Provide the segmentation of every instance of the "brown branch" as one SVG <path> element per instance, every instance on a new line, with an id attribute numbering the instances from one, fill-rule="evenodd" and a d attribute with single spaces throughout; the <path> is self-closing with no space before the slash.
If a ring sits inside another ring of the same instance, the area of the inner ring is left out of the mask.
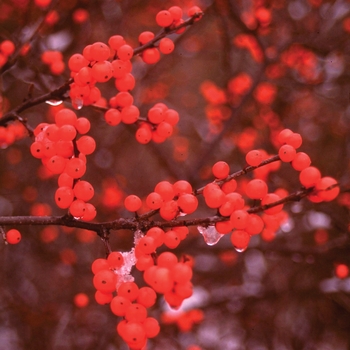
<path id="1" fill-rule="evenodd" d="M 65 83 L 61 86 L 45 94 L 38 97 L 29 99 L 25 101 L 21 104 L 12 110 L 4 114 L 4 115 L 0 120 L 0 126 L 5 126 L 12 121 L 19 120 L 18 114 L 27 109 L 32 107 L 50 100 L 63 100 L 65 95 L 69 89 L 70 85 L 73 81 L 72 77 Z"/>
<path id="2" fill-rule="evenodd" d="M 149 221 L 147 216 L 141 216 L 130 218 L 120 218 L 112 221 L 99 223 L 79 221 L 69 216 L 4 216 L 0 217 L 0 226 L 17 226 L 26 225 L 39 226 L 54 225 L 80 228 L 94 231 L 105 240 L 111 230 L 115 230 L 128 229 L 134 231 L 139 229 L 142 231 L 146 231 L 152 227 L 169 228 L 181 226 L 206 226 L 213 225 L 217 222 L 226 221 L 230 218 L 216 215 L 204 218 L 187 219 L 181 220 L 175 219 L 171 221 Z M 257 213 L 288 202 L 299 201 L 314 191 L 314 188 L 309 188 L 307 189 L 303 189 L 272 203 L 253 207 L 247 210 L 248 213 Z"/>
<path id="3" fill-rule="evenodd" d="M 33 41 L 40 31 L 45 25 L 45 20 L 48 13 L 54 9 L 57 5 L 59 1 L 60 0 L 56 0 L 52 2 L 51 2 L 49 6 L 45 10 L 42 16 L 37 22 L 38 23 L 35 29 L 32 33 L 29 38 L 25 39 L 27 40 L 19 46 L 16 51 L 11 57 L 9 61 L 0 69 L 0 75 L 4 73 L 13 66 L 16 62 L 24 46 L 28 44 L 32 41 Z"/>

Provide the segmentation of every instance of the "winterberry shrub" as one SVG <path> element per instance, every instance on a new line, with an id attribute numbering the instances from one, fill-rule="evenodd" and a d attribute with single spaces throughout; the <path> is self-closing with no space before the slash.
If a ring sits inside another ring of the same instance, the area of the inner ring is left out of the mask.
<path id="1" fill-rule="evenodd" d="M 248 5 L 217 1 L 124 2 L 10 1 L 0 4 L 0 71 L 1 75 L 0 126 L 0 220 L 4 304 L 6 324 L 0 331 L 0 344 L 10 349 L 10 339 L 29 348 L 75 348 L 184 349 L 241 348 L 326 348 L 331 340 L 335 349 L 348 349 L 350 324 L 345 311 L 336 309 L 331 299 L 343 307 L 349 290 L 348 215 L 350 204 L 348 173 L 349 157 L 346 63 L 347 19 L 321 24 L 329 7 L 339 12 L 338 3 L 304 0 L 299 5 L 261 1 Z M 297 38 L 291 28 L 297 25 L 305 35 Z M 321 34 L 317 43 L 310 32 Z M 327 45 L 331 33 L 335 43 Z"/>

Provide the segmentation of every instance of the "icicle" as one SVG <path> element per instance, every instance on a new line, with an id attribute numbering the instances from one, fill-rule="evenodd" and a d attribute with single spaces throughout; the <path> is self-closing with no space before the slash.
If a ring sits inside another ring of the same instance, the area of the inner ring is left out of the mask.
<path id="1" fill-rule="evenodd" d="M 225 235 L 219 233 L 215 228 L 214 226 L 202 227 L 204 226 L 198 226 L 197 228 L 200 234 L 202 234 L 205 241 L 207 245 L 211 246 L 217 244 L 221 238 L 221 237 Z"/>
<path id="2" fill-rule="evenodd" d="M 45 101 L 46 103 L 52 106 L 57 106 L 63 103 L 63 101 L 61 100 L 49 100 Z"/>

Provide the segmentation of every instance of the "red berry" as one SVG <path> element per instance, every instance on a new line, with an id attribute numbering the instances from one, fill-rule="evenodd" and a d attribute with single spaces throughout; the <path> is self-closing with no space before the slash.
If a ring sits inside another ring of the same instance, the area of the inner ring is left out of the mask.
<path id="1" fill-rule="evenodd" d="M 55 201 L 58 207 L 62 209 L 70 208 L 69 207 L 74 199 L 74 195 L 73 191 L 70 187 L 64 186 L 58 188 L 55 193 Z"/>
<path id="2" fill-rule="evenodd" d="M 331 201 L 337 197 L 340 191 L 339 187 L 336 180 L 334 178 L 330 177 L 322 177 L 316 184 L 316 189 L 318 198 L 319 196 L 322 200 L 327 201 Z"/>
<path id="3" fill-rule="evenodd" d="M 302 152 L 298 152 L 292 161 L 292 166 L 295 170 L 300 171 L 310 166 L 311 162 L 310 158 L 306 153 Z"/>
<path id="4" fill-rule="evenodd" d="M 110 50 L 108 46 L 102 42 L 96 42 L 90 46 L 90 55 L 93 61 L 103 61 L 108 60 L 108 59 L 110 55 Z"/>
<path id="5" fill-rule="evenodd" d="M 166 54 L 171 54 L 169 53 L 173 52 L 175 46 L 173 41 L 171 39 L 167 38 L 164 38 L 160 40 L 159 45 L 159 49 L 161 53 Z"/>
<path id="6" fill-rule="evenodd" d="M 152 40 L 154 38 L 155 34 L 149 31 L 145 31 L 141 33 L 138 38 L 140 44 L 143 45 Z"/>
<path id="7" fill-rule="evenodd" d="M 150 48 L 144 50 L 141 57 L 142 57 L 143 61 L 148 64 L 153 64 L 157 63 L 160 59 L 160 53 L 158 49 L 156 48 Z"/>
<path id="8" fill-rule="evenodd" d="M 95 288 L 103 293 L 111 293 L 115 291 L 116 289 L 117 276 L 111 271 L 107 270 L 102 270 L 98 272 L 94 276 L 93 280 L 93 284 Z"/>
<path id="9" fill-rule="evenodd" d="M 231 242 L 232 244 L 235 248 L 236 249 L 241 251 L 246 249 L 248 246 L 250 240 L 250 236 L 246 231 L 242 230 L 237 230 L 233 231 L 230 237 Z"/>
<path id="10" fill-rule="evenodd" d="M 300 172 L 299 177 L 300 183 L 307 188 L 315 186 L 317 182 L 321 179 L 321 174 L 319 170 L 315 167 L 312 166 L 305 168 Z"/>
<path id="11" fill-rule="evenodd" d="M 229 174 L 230 169 L 228 164 L 227 163 L 223 161 L 219 161 L 213 165 L 212 170 L 214 176 L 219 179 L 225 179 Z"/>
<path id="12" fill-rule="evenodd" d="M 21 240 L 21 233 L 16 229 L 11 229 L 6 232 L 6 242 L 8 242 L 10 244 L 16 244 L 20 242 Z"/>
<path id="13" fill-rule="evenodd" d="M 257 166 L 261 163 L 263 159 L 263 155 L 261 151 L 257 150 L 251 150 L 253 151 L 249 151 L 246 156 L 246 161 L 248 165 L 253 166 Z"/>
<path id="14" fill-rule="evenodd" d="M 166 181 L 160 181 L 155 187 L 154 191 L 159 194 L 160 194 L 162 198 L 164 201 L 168 201 L 174 198 L 174 194 L 175 195 L 173 186 L 170 182 Z"/>
<path id="15" fill-rule="evenodd" d="M 141 207 L 142 206 L 142 202 L 140 198 L 138 196 L 134 195 L 130 195 L 125 198 L 124 203 L 125 208 L 129 211 L 134 212 L 138 211 Z"/>
<path id="16" fill-rule="evenodd" d="M 109 266 L 110 267 L 116 269 L 121 267 L 124 263 L 124 259 L 123 255 L 119 252 L 114 251 L 109 254 L 107 258 L 107 262 Z"/>
<path id="17" fill-rule="evenodd" d="M 156 16 L 156 21 L 158 25 L 162 27 L 166 27 L 170 26 L 173 22 L 174 20 L 170 12 L 166 10 L 161 10 L 163 11 L 159 11 Z"/>
<path id="18" fill-rule="evenodd" d="M 348 277 L 349 273 L 349 267 L 347 265 L 343 264 L 338 264 L 335 269 L 335 273 L 338 278 L 343 279 L 347 277 Z"/>
<path id="19" fill-rule="evenodd" d="M 245 189 L 247 196 L 252 199 L 260 199 L 266 195 L 268 191 L 268 187 L 265 181 L 264 181 L 260 179 L 254 179 L 250 181 L 249 181 Z"/>
<path id="20" fill-rule="evenodd" d="M 280 200 L 281 199 L 277 194 L 273 193 L 268 193 L 270 194 L 266 194 L 262 199 L 261 204 L 262 206 L 266 205 L 271 204 Z M 264 210 L 265 213 L 269 215 L 271 215 L 279 213 L 283 208 L 283 204 L 278 204 L 280 205 L 272 206 L 271 208 Z"/>
<path id="21" fill-rule="evenodd" d="M 283 162 L 292 162 L 296 155 L 296 151 L 294 147 L 288 144 L 281 146 L 278 153 L 280 158 Z"/>
<path id="22" fill-rule="evenodd" d="M 121 296 L 131 301 L 131 302 L 136 300 L 137 296 L 138 298 L 139 289 L 136 283 L 132 282 L 123 282 L 118 288 L 117 292 L 118 296 Z"/>
<path id="23" fill-rule="evenodd" d="M 120 46 L 117 51 L 117 55 L 119 59 L 123 61 L 127 61 L 131 59 L 133 56 L 133 48 L 129 45 L 125 45 L 127 44 Z"/>

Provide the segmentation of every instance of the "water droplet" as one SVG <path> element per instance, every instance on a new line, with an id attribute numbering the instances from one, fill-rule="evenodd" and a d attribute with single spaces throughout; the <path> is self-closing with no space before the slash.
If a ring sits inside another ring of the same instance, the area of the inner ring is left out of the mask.
<path id="1" fill-rule="evenodd" d="M 234 246 L 234 249 L 238 252 L 240 253 L 245 251 L 247 248 L 248 247 L 240 248 Z"/>
<path id="2" fill-rule="evenodd" d="M 49 100 L 45 101 L 46 103 L 52 106 L 57 106 L 63 103 L 63 101 L 61 100 Z"/>
<path id="3" fill-rule="evenodd" d="M 207 245 L 212 246 L 218 243 L 222 236 L 224 236 L 224 235 L 219 233 L 215 228 L 214 226 L 202 227 L 204 226 L 198 226 L 197 228 L 200 234 L 202 234 L 205 241 Z"/>
<path id="4" fill-rule="evenodd" d="M 74 98 L 76 99 L 72 99 L 72 104 L 73 108 L 77 109 L 78 110 L 82 109 L 83 105 L 83 100 L 79 98 Z"/>

